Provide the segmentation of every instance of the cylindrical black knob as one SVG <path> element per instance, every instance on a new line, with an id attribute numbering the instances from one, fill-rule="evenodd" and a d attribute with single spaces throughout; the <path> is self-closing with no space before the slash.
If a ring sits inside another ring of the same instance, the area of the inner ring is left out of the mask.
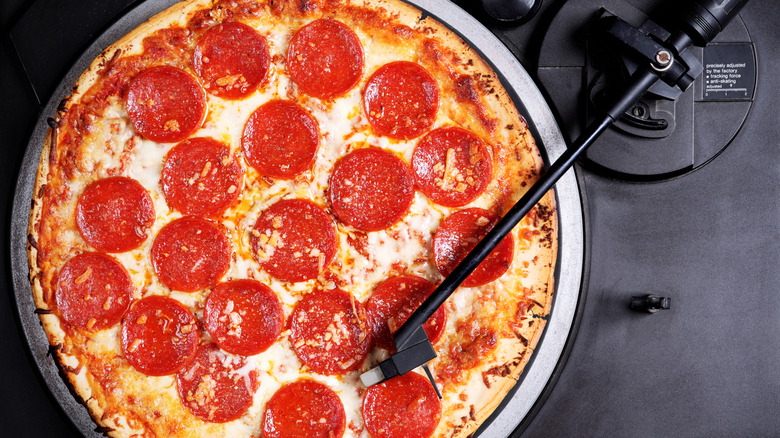
<path id="1" fill-rule="evenodd" d="M 633 296 L 630 303 L 630 308 L 633 310 L 642 312 L 655 313 L 660 310 L 666 310 L 670 309 L 670 297 L 662 297 L 654 295 L 646 295 L 644 296 Z"/>
<path id="2" fill-rule="evenodd" d="M 537 12 L 543 0 L 481 0 L 484 11 L 493 19 L 504 25 L 519 25 L 531 19 Z"/>
<path id="3" fill-rule="evenodd" d="M 685 5 L 679 16 L 679 26 L 694 42 L 698 46 L 704 46 L 713 40 L 719 32 L 723 30 L 726 26 L 747 2 L 749 0 L 689 0 Z"/>

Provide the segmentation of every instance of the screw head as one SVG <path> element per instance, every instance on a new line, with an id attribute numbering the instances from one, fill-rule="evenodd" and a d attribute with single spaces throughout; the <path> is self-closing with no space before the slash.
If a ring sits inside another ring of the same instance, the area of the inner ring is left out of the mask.
<path id="1" fill-rule="evenodd" d="M 665 66 L 670 64 L 672 60 L 672 56 L 670 52 L 666 50 L 659 50 L 655 55 L 655 59 L 656 63 L 660 66 Z"/>

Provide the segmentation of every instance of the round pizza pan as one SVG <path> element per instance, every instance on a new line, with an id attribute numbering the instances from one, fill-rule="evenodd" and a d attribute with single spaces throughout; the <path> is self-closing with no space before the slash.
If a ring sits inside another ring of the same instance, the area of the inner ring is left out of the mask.
<path id="1" fill-rule="evenodd" d="M 11 227 L 10 251 L 16 302 L 24 332 L 33 357 L 52 394 L 80 432 L 87 437 L 103 437 L 88 412 L 71 391 L 49 351 L 49 344 L 36 314 L 29 281 L 26 249 L 28 218 L 39 158 L 48 129 L 47 119 L 54 116 L 59 102 L 66 97 L 79 76 L 104 49 L 157 13 L 178 2 L 178 0 L 149 0 L 132 9 L 93 41 L 61 81 L 43 110 L 28 144 L 21 166 L 14 197 Z M 583 215 L 579 189 L 574 173 L 569 171 L 556 185 L 560 232 L 556 284 L 553 306 L 542 340 L 518 383 L 499 409 L 479 431 L 479 436 L 490 437 L 508 436 L 514 432 L 552 381 L 573 327 L 580 294 L 584 259 Z M 526 118 L 548 164 L 556 159 L 567 147 L 552 113 L 536 85 L 511 52 L 487 29 L 471 16 L 448 0 L 411 0 L 411 4 L 448 26 L 472 46 L 496 71 L 521 112 Z"/>

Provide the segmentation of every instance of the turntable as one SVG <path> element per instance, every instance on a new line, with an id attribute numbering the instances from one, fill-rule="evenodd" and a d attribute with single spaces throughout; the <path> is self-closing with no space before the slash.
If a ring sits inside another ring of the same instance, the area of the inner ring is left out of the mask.
<path id="1" fill-rule="evenodd" d="M 780 96 L 774 77 L 780 65 L 780 34 L 773 17 L 777 7 L 772 0 L 751 0 L 707 48 L 693 47 L 685 61 L 700 68 L 686 90 L 658 83 L 619 116 L 556 186 L 562 228 L 558 282 L 552 314 L 538 352 L 513 391 L 478 436 L 771 436 L 780 433 L 780 267 L 780 117 L 775 109 Z M 173 1 L 10 1 L 3 3 L 3 106 L 2 128 L 8 157 L 2 161 L 9 251 L 4 252 L 7 299 L 0 304 L 4 350 L 0 370 L 4 373 L 0 422 L 8 436 L 102 436 L 83 408 L 71 396 L 52 364 L 24 285 L 26 267 L 18 230 L 26 228 L 24 171 L 32 164 L 24 152 L 40 133 L 39 113 L 52 95 L 65 92 L 59 81 L 79 58 L 91 60 L 102 47 Z M 423 0 L 413 2 L 459 32 L 489 60 L 517 95 L 551 164 L 591 123 L 608 87 L 637 70 L 636 56 L 619 56 L 615 34 L 598 26 L 599 19 L 614 17 L 637 31 L 663 39 L 673 25 L 675 3 L 661 0 L 547 0 L 510 2 Z"/>

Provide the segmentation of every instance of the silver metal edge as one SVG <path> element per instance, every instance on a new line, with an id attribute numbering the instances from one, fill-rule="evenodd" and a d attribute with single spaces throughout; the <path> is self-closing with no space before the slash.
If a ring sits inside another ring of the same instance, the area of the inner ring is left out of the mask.
<path id="1" fill-rule="evenodd" d="M 53 116 L 60 101 L 69 95 L 70 89 L 80 75 L 104 49 L 157 13 L 175 4 L 179 0 L 149 0 L 133 9 L 111 26 L 92 43 L 76 62 L 60 83 L 44 108 L 31 136 L 21 165 L 13 202 L 10 251 L 15 297 L 22 326 L 36 364 L 55 398 L 83 435 L 91 437 L 103 437 L 103 433 L 95 431 L 95 424 L 87 410 L 73 395 L 48 353 L 48 341 L 37 318 L 29 280 L 26 248 L 28 220 L 38 164 L 48 127 L 46 119 Z M 571 329 L 580 289 L 584 252 L 583 221 L 578 186 L 574 174 L 571 170 L 556 185 L 560 234 L 558 260 L 560 271 L 556 286 L 554 309 L 548 321 L 543 341 L 537 349 L 533 362 L 525 369 L 522 383 L 509 402 L 481 435 L 487 437 L 508 436 L 527 414 L 547 384 L 561 356 L 567 338 Z M 411 3 L 432 14 L 465 37 L 503 75 L 526 109 L 526 116 L 534 125 L 550 161 L 557 159 L 566 147 L 564 139 L 544 98 L 533 81 L 516 58 L 492 33 L 466 12 L 447 0 L 412 0 Z"/>

